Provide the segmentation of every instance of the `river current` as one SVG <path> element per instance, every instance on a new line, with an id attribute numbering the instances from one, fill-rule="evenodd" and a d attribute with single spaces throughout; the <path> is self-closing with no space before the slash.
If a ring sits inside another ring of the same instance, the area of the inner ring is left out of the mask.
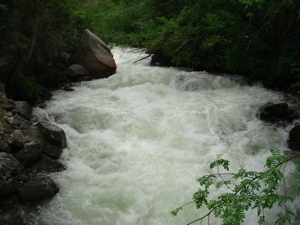
<path id="1" fill-rule="evenodd" d="M 194 205 L 189 205 L 174 218 L 169 212 L 191 200 L 193 193 L 199 188 L 195 180 L 204 174 L 211 173 L 208 165 L 220 155 L 224 158 L 230 160 L 230 168 L 236 172 L 241 164 L 251 170 L 264 170 L 265 159 L 270 155 L 269 149 L 273 146 L 278 147 L 282 152 L 287 150 L 286 141 L 290 126 L 280 127 L 260 121 L 256 116 L 257 108 L 268 102 L 278 103 L 286 100 L 283 94 L 265 89 L 259 84 L 250 85 L 239 76 L 224 76 L 212 75 L 205 72 L 189 72 L 177 68 L 149 67 L 149 59 L 135 62 L 146 55 L 142 50 L 113 47 L 112 51 L 118 67 L 116 74 L 108 78 L 75 84 L 73 92 L 57 91 L 44 109 L 34 108 L 34 115 L 37 120 L 45 120 L 53 122 L 59 126 L 66 132 L 68 148 L 63 151 L 62 159 L 67 166 L 67 170 L 50 176 L 59 184 L 60 192 L 52 200 L 39 207 L 35 214 L 36 222 L 52 225 L 183 225 L 207 213 L 206 209 L 196 210 Z M 274 219 L 279 209 L 266 210 L 267 224 L 274 224 Z M 249 225 L 257 225 L 256 212 L 249 212 L 244 224 Z M 286 174 L 292 174 L 295 168 L 291 163 L 285 170 Z M 221 224 L 218 220 L 211 217 L 210 224 Z M 214 197 L 225 190 L 221 189 L 212 193 Z M 297 201 L 290 205 L 292 209 L 297 208 Z"/>

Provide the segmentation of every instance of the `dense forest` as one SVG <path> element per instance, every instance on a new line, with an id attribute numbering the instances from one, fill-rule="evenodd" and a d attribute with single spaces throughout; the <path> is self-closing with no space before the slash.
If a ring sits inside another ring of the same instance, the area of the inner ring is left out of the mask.
<path id="1" fill-rule="evenodd" d="M 218 73 L 242 74 L 254 80 L 263 80 L 266 86 L 292 92 L 296 94 L 299 90 L 300 82 L 300 0 L 194 0 L 168 0 L 164 1 L 156 0 L 59 0 L 44 1 L 40 0 L 18 1 L 5 0 L 0 3 L 1 16 L 0 21 L 1 38 L 0 49 L 0 61 L 1 81 L 6 83 L 6 89 L 9 96 L 18 99 L 35 99 L 42 95 L 41 85 L 48 87 L 53 87 L 63 70 L 72 60 L 72 53 L 77 43 L 78 32 L 84 28 L 88 28 L 102 38 L 106 43 L 120 45 L 145 48 L 152 57 L 153 64 L 168 66 L 175 66 Z"/>

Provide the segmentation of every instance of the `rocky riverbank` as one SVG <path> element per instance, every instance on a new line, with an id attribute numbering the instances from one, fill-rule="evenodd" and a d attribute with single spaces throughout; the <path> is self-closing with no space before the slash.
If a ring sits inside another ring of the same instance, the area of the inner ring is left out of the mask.
<path id="1" fill-rule="evenodd" d="M 45 122 L 39 122 L 35 124 L 30 121 L 32 109 L 26 102 L 13 101 L 7 98 L 3 92 L 0 92 L 0 203 L 0 220 L 1 225 L 29 224 L 19 210 L 23 205 L 32 206 L 51 198 L 59 191 L 59 187 L 55 183 L 47 174 L 64 170 L 65 166 L 59 159 L 62 152 L 67 145 L 64 131 L 55 125 Z"/>
<path id="2" fill-rule="evenodd" d="M 67 143 L 65 134 L 63 130 L 55 125 L 44 121 L 36 123 L 31 122 L 32 108 L 26 101 L 13 101 L 6 97 L 4 84 L 0 83 L 0 225 L 26 225 L 31 224 L 26 215 L 22 214 L 20 209 L 24 206 L 33 206 L 55 196 L 59 191 L 59 187 L 48 175 L 50 173 L 63 171 L 66 167 L 59 159 L 63 149 L 67 147 Z M 64 87 L 64 90 L 68 91 L 72 90 L 71 86 L 71 82 L 76 82 L 101 78 L 110 76 L 116 72 L 116 65 L 112 54 L 109 49 L 102 40 L 86 29 L 82 32 L 80 45 L 77 50 L 75 63 L 63 72 L 63 77 L 57 78 L 53 81 L 55 84 L 49 87 Z M 51 80 L 45 80 L 43 85 L 48 84 L 52 82 Z M 41 102 L 48 98 L 43 97 Z M 16 94 L 20 90 L 15 90 Z"/>

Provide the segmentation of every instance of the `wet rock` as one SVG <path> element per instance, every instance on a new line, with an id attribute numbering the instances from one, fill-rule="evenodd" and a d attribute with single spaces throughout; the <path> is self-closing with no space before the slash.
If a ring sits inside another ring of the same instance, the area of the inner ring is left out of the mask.
<path id="1" fill-rule="evenodd" d="M 81 78 L 87 76 L 88 76 L 89 72 L 89 71 L 82 66 L 78 64 L 74 64 L 70 66 L 67 70 L 66 74 L 69 80 L 70 79 L 72 81 L 76 81 Z"/>
<path id="2" fill-rule="evenodd" d="M 61 128 L 53 124 L 43 121 L 42 121 L 37 124 L 37 125 L 43 134 L 46 139 L 47 137 L 47 140 L 57 146 L 62 148 L 66 148 L 67 145 L 65 133 Z"/>
<path id="3" fill-rule="evenodd" d="M 9 219 L 10 221 L 14 218 L 4 214 L 2 213 L 6 212 L 12 209 L 20 203 L 16 195 L 12 195 L 10 196 L 6 196 L 8 197 L 1 198 L 0 211 L 0 219 L 1 225 L 4 224 L 6 224 L 2 222 L 6 220 L 5 219 L 8 221 Z M 10 223 L 13 225 L 20 225 L 17 223 Z M 16 222 L 15 220 L 14 222 Z"/>
<path id="4" fill-rule="evenodd" d="M 62 129 L 55 125 L 47 122 L 42 121 L 35 125 L 28 128 L 28 133 L 33 137 L 42 142 L 43 146 L 43 153 L 48 156 L 57 159 L 59 158 L 64 148 L 67 146 L 66 141 L 66 137 L 64 132 Z"/>
<path id="5" fill-rule="evenodd" d="M 59 190 L 58 186 L 54 183 L 52 179 L 48 177 L 35 177 L 37 178 L 32 178 L 27 181 L 28 182 L 22 183 L 17 183 L 15 184 L 15 188 L 17 195 L 21 202 L 26 203 L 38 203 L 51 198 L 56 195 L 59 191 Z"/>
<path id="6" fill-rule="evenodd" d="M 18 174 L 15 178 L 16 181 L 22 183 L 23 182 L 27 182 L 29 178 L 28 177 L 27 175 L 23 174 Z"/>
<path id="7" fill-rule="evenodd" d="M 298 118 L 298 114 L 296 110 L 289 107 L 287 103 L 280 103 L 276 104 L 272 103 L 268 103 L 259 108 L 257 115 L 261 120 L 271 122 L 287 121 L 290 122 L 295 119 Z"/>
<path id="8" fill-rule="evenodd" d="M 29 121 L 18 115 L 16 115 L 14 116 L 13 125 L 19 127 L 21 129 L 27 129 L 32 123 Z"/>
<path id="9" fill-rule="evenodd" d="M 19 115 L 25 119 L 30 120 L 30 119 L 32 115 L 32 108 L 27 102 L 23 101 L 16 101 L 15 104 L 15 106 Z"/>
<path id="10" fill-rule="evenodd" d="M 64 92 L 65 91 L 69 91 L 70 92 L 75 90 L 70 86 L 72 85 L 67 85 L 63 87 Z"/>
<path id="11" fill-rule="evenodd" d="M 15 205 L 17 205 L 18 204 L 15 204 L 13 207 L 8 210 L 5 211 L 5 213 L 0 213 L 0 217 L 1 225 L 31 225 L 34 223 L 30 223 L 29 220 L 26 219 L 26 215 L 22 215 L 25 213 L 21 213 L 21 212 Z M 17 199 L 16 195 L 13 200 L 13 198 L 11 198 L 11 202 L 12 204 L 14 200 L 18 200 Z M 9 205 L 9 202 L 8 203 Z M 7 203 L 6 204 L 7 206 Z"/>
<path id="12" fill-rule="evenodd" d="M 291 131 L 289 133 L 288 143 L 288 147 L 293 150 L 296 151 L 300 151 L 300 125 L 298 125 L 291 129 Z"/>
<path id="13" fill-rule="evenodd" d="M 25 141 L 25 136 L 21 130 L 15 130 L 11 135 L 12 139 L 12 143 L 11 144 L 13 148 L 21 149 L 24 145 Z"/>
<path id="14" fill-rule="evenodd" d="M 34 172 L 37 173 L 47 173 L 60 172 L 66 169 L 66 166 L 62 163 L 59 161 L 58 161 L 46 156 L 47 155 L 41 155 L 37 162 L 34 163 L 29 169 Z"/>
<path id="15" fill-rule="evenodd" d="M 102 78 L 110 76 L 116 72 L 116 64 L 112 54 L 110 50 L 106 44 L 98 37 L 89 30 L 85 29 L 82 33 L 81 38 L 81 42 L 80 46 L 76 55 L 76 63 L 82 66 L 88 70 L 91 75 L 95 78 Z"/>
<path id="16" fill-rule="evenodd" d="M 0 152 L 11 153 L 10 148 L 8 144 L 2 140 L 0 142 Z"/>
<path id="17" fill-rule="evenodd" d="M 2 152 L 0 152 L 0 175 L 5 177 L 6 176 L 15 175 L 21 172 L 24 168 L 20 162 L 11 154 L 6 153 Z"/>
<path id="18" fill-rule="evenodd" d="M 13 117 L 5 116 L 3 117 L 6 122 L 10 124 L 13 124 L 14 122 L 14 118 Z"/>
<path id="19" fill-rule="evenodd" d="M 23 146 L 25 147 L 19 151 L 14 155 L 17 160 L 26 168 L 30 167 L 34 162 L 36 162 L 41 155 L 43 150 L 42 145 L 42 143 L 38 141 L 34 141 L 34 142 L 27 143 Z"/>
<path id="20" fill-rule="evenodd" d="M 0 198 L 1 200 L 4 196 L 5 197 L 12 195 L 15 192 L 12 184 L 11 181 L 0 180 Z"/>

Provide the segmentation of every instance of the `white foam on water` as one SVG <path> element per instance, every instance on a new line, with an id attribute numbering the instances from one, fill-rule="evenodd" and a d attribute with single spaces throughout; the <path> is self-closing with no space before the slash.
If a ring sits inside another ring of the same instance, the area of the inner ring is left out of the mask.
<path id="1" fill-rule="evenodd" d="M 169 212 L 191 200 L 198 187 L 195 179 L 210 172 L 209 165 L 219 154 L 223 154 L 223 158 L 230 160 L 232 170 L 237 171 L 241 163 L 251 170 L 263 170 L 266 157 L 270 156 L 269 149 L 274 146 L 286 151 L 285 143 L 288 128 L 276 127 L 258 120 L 255 116 L 259 106 L 269 101 L 280 102 L 285 98 L 279 93 L 264 89 L 259 85 L 246 85 L 240 77 L 217 76 L 202 72 L 188 72 L 174 68 L 149 67 L 149 59 L 133 63 L 146 55 L 141 51 L 116 47 L 112 50 L 118 65 L 117 73 L 109 78 L 80 83 L 75 86 L 73 92 L 57 91 L 45 109 L 34 109 L 35 118 L 50 120 L 64 129 L 67 135 L 68 147 L 64 152 L 62 158 L 68 166 L 66 171 L 52 175 L 53 179 L 60 185 L 60 191 L 56 197 L 41 207 L 35 221 L 56 225 L 156 225 L 185 224 L 206 213 L 205 209 L 197 210 L 191 204 L 175 218 Z M 257 224 L 255 211 L 250 213 L 245 225 Z M 278 211 L 274 209 L 267 212 L 269 224 L 274 224 L 274 216 Z M 288 166 L 285 173 L 292 173 L 294 166 Z M 218 224 L 221 222 L 211 217 L 210 224 Z M 214 191 L 215 196 L 219 193 Z"/>

